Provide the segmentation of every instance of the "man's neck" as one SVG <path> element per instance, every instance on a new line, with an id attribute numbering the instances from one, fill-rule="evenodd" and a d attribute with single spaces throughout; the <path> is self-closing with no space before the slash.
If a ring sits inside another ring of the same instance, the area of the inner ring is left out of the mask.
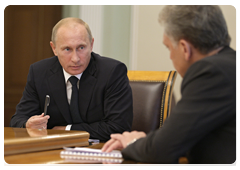
<path id="1" fill-rule="evenodd" d="M 191 63 L 194 63 L 199 60 L 203 59 L 203 58 L 215 55 L 224 48 L 223 46 L 218 48 L 214 50 L 213 50 L 206 54 L 202 54 L 199 52 L 195 53 L 196 56 L 193 58 L 195 60 Z"/>
<path id="2" fill-rule="evenodd" d="M 206 57 L 211 56 L 216 54 L 224 48 L 223 46 L 221 47 L 220 47 L 210 52 L 206 55 L 204 56 Z"/>

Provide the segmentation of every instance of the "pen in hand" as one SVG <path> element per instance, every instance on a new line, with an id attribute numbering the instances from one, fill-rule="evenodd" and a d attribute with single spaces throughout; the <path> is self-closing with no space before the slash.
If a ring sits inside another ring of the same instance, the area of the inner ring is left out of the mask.
<path id="1" fill-rule="evenodd" d="M 45 102 L 44 111 L 44 115 L 45 117 L 47 113 L 47 109 L 49 105 L 50 101 L 50 96 L 48 95 L 46 95 Z"/>

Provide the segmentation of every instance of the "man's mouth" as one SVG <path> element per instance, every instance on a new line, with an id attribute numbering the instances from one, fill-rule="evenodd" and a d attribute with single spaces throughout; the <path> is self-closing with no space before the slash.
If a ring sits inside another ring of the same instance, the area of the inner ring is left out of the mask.
<path id="1" fill-rule="evenodd" d="M 81 67 L 79 66 L 71 66 L 72 69 L 79 69 Z"/>

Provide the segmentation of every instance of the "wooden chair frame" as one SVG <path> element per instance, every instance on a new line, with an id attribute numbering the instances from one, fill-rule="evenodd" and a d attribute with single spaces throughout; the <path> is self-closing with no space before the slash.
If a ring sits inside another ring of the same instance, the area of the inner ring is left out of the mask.
<path id="1" fill-rule="evenodd" d="M 135 71 L 129 70 L 127 74 L 130 82 L 133 81 L 155 82 L 165 82 L 165 85 L 162 100 L 160 118 L 160 124 L 159 129 L 163 124 L 163 123 L 168 116 L 170 115 L 171 109 L 171 105 L 173 89 L 176 77 L 177 77 L 177 72 L 175 71 Z"/>

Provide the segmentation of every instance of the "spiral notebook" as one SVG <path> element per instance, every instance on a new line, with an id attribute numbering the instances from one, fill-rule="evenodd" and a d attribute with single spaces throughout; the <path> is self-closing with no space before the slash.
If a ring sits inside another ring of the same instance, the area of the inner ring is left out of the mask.
<path id="1" fill-rule="evenodd" d="M 64 147 L 64 151 L 61 151 L 61 155 L 63 156 L 65 155 L 78 156 L 82 156 L 99 157 L 107 157 L 118 158 L 122 158 L 122 156 L 121 151 L 116 150 L 112 150 L 114 151 L 108 153 L 100 151 L 102 150 L 100 149 L 93 149 L 89 148 L 79 147 L 72 148 Z"/>

